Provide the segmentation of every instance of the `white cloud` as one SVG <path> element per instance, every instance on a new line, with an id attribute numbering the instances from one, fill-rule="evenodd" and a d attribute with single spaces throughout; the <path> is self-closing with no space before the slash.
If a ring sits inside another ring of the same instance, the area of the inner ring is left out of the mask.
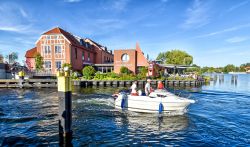
<path id="1" fill-rule="evenodd" d="M 13 25 L 6 26 L 8 25 L 2 26 L 0 24 L 0 30 L 3 31 L 7 31 L 20 33 L 27 32 L 25 31 L 30 32 L 28 31 L 30 27 L 30 26 L 21 25 L 17 26 L 11 26 Z"/>
<path id="2" fill-rule="evenodd" d="M 248 40 L 248 38 L 246 37 L 233 37 L 225 40 L 230 43 L 237 43 L 242 42 Z"/>
<path id="3" fill-rule="evenodd" d="M 112 7 L 117 10 L 121 11 L 125 9 L 129 1 L 130 0 L 114 0 Z"/>
<path id="4" fill-rule="evenodd" d="M 116 29 L 123 28 L 123 26 L 127 25 L 125 24 L 127 23 L 122 20 L 118 19 L 98 19 L 96 20 L 95 21 L 95 25 L 98 27 L 102 26 L 101 27 L 101 28 L 106 29 Z"/>
<path id="5" fill-rule="evenodd" d="M 194 38 L 199 38 L 208 37 L 221 34 L 229 32 L 236 31 L 241 29 L 250 27 L 250 23 L 245 24 L 241 25 L 240 25 L 229 28 L 224 29 L 222 30 L 209 33 L 197 36 Z"/>
<path id="6" fill-rule="evenodd" d="M 27 19 L 28 15 L 24 9 L 23 8 L 19 8 L 20 12 L 25 19 L 26 17 Z"/>
<path id="7" fill-rule="evenodd" d="M 5 31 L 21 33 L 26 33 L 31 32 L 33 31 L 31 27 L 32 25 L 32 21 L 29 17 L 28 13 L 19 5 L 12 3 L 4 3 L 0 4 L 0 29 L 1 31 Z"/>
<path id="8" fill-rule="evenodd" d="M 233 6 L 228 9 L 227 12 L 230 12 L 243 6 L 249 3 L 250 1 L 249 0 L 245 0 L 247 1 L 244 1 Z"/>
<path id="9" fill-rule="evenodd" d="M 205 25 L 209 23 L 210 19 L 208 14 L 210 13 L 208 12 L 209 8 L 208 5 L 200 0 L 195 0 L 192 5 L 192 6 L 187 9 L 186 15 L 187 17 L 185 21 L 181 26 L 181 27 L 186 29 L 191 28 L 197 28 Z"/>
<path id="10" fill-rule="evenodd" d="M 108 1 L 102 1 L 104 2 L 103 5 L 103 9 L 108 10 L 114 10 L 120 12 L 126 10 L 126 8 L 128 4 L 130 1 L 131 0 L 110 0 Z"/>

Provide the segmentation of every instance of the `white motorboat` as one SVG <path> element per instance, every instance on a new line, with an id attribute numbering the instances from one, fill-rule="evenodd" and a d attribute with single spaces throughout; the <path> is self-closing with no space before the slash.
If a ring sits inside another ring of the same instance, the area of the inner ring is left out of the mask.
<path id="1" fill-rule="evenodd" d="M 169 92 L 165 90 L 156 90 L 153 92 L 149 94 L 151 95 L 147 96 L 134 96 L 127 94 L 124 92 L 119 93 L 117 98 L 115 100 L 115 108 L 122 109 L 139 112 L 154 113 L 160 113 L 181 112 L 185 112 L 185 111 L 187 107 L 190 103 L 195 103 L 195 101 L 187 98 L 180 97 Z"/>

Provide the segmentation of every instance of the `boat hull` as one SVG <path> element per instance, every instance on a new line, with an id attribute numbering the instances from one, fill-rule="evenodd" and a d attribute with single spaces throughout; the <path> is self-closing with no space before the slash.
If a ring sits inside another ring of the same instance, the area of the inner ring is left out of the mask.
<path id="1" fill-rule="evenodd" d="M 181 112 L 185 112 L 185 111 L 187 107 L 190 103 L 194 103 L 194 100 L 186 99 L 187 98 L 182 98 L 172 95 L 165 97 L 159 97 L 139 96 L 134 96 L 122 94 L 118 96 L 118 97 L 115 101 L 115 108 L 138 112 L 153 113 L 158 113 Z M 163 108 L 161 111 L 159 107 L 160 103 L 162 104 Z"/>

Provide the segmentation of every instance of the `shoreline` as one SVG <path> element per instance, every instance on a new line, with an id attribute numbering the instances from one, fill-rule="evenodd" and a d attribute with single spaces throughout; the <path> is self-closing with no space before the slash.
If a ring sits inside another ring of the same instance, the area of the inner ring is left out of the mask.
<path id="1" fill-rule="evenodd" d="M 0 88 L 56 88 L 57 86 L 57 79 L 26 79 L 21 82 L 19 79 L 0 79 Z M 122 87 L 131 86 L 134 80 L 72 80 L 72 86 L 89 87 L 98 86 L 107 87 L 111 86 Z M 182 87 L 182 86 L 193 87 L 201 86 L 205 84 L 205 80 L 165 80 L 163 81 L 162 81 L 165 87 L 167 86 L 171 86 Z M 143 87 L 146 83 L 146 80 L 136 80 L 138 81 L 138 85 L 143 85 Z M 151 83 L 153 85 L 157 85 L 158 80 L 152 80 Z"/>

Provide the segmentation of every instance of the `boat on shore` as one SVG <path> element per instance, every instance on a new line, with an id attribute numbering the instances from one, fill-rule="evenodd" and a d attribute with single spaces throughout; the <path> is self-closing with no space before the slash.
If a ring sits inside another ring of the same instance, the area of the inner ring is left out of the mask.
<path id="1" fill-rule="evenodd" d="M 176 95 L 165 90 L 156 90 L 153 92 L 149 94 L 151 95 L 147 96 L 133 96 L 124 92 L 119 93 L 117 98 L 115 100 L 115 108 L 120 109 L 138 112 L 150 113 L 154 113 L 167 114 L 174 112 L 180 113 L 184 114 L 190 103 L 195 103 L 195 101 L 187 98 L 180 97 Z"/>

